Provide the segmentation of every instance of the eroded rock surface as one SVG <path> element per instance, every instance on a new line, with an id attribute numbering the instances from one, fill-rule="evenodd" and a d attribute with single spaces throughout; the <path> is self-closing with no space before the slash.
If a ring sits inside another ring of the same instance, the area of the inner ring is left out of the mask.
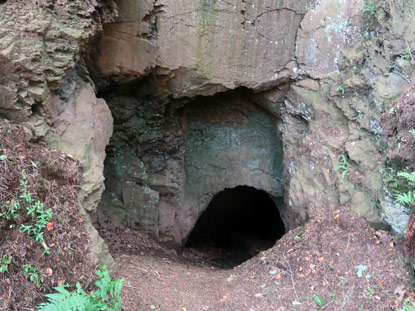
<path id="1" fill-rule="evenodd" d="M 266 190 L 271 196 L 283 199 L 283 218 L 289 228 L 330 209 L 350 207 L 376 227 L 392 227 L 398 234 L 406 231 L 407 209 L 395 203 L 385 181 L 394 173 L 385 163 L 386 155 L 380 118 L 396 96 L 402 94 L 415 79 L 410 55 L 415 48 L 414 17 L 415 0 L 375 2 L 369 11 L 364 0 L 280 1 L 224 1 L 118 0 L 119 13 L 114 21 L 115 4 L 110 1 L 49 1 L 27 2 L 10 0 L 0 5 L 0 115 L 26 124 L 29 140 L 47 143 L 71 153 L 83 161 L 90 181 L 85 187 L 85 206 L 94 211 L 103 189 L 102 172 L 105 146 L 111 133 L 111 117 L 104 101 L 95 97 L 96 92 L 107 101 L 115 120 L 113 138 L 107 150 L 109 157 L 105 166 L 107 188 L 98 217 L 105 215 L 110 221 L 149 231 L 160 241 L 181 244 L 204 207 L 216 192 L 228 187 L 244 184 Z M 99 34 L 103 21 L 110 21 Z M 337 167 L 348 164 L 347 172 Z M 85 59 L 78 61 L 83 48 Z"/>
<path id="2" fill-rule="evenodd" d="M 120 11 L 116 23 L 106 26 L 103 37 L 93 56 L 97 66 L 96 70 L 103 75 L 99 78 L 112 78 L 125 81 L 144 76 L 151 72 L 154 76 L 159 76 L 165 92 L 177 98 L 186 96 L 190 97 L 198 95 L 212 95 L 218 92 L 242 86 L 257 90 L 277 85 L 296 75 L 298 70 L 294 55 L 297 30 L 303 16 L 313 4 L 314 0 L 290 1 L 222 1 L 165 0 L 156 2 L 148 1 L 123 1 L 119 3 Z"/>
<path id="3" fill-rule="evenodd" d="M 167 105 L 160 101 L 137 100 L 131 97 L 122 96 L 107 99 L 115 115 L 115 132 L 108 149 L 109 155 L 106 164 L 107 189 L 103 198 L 97 220 L 102 224 L 108 221 L 113 224 L 124 225 L 149 232 L 161 241 L 181 245 L 197 220 L 215 194 L 226 188 L 233 188 L 239 185 L 255 186 L 266 191 L 283 206 L 282 200 L 284 193 L 283 185 L 282 146 L 277 127 L 278 117 L 252 102 L 253 93 L 241 90 L 229 94 L 197 99 L 189 103 L 177 101 Z"/>

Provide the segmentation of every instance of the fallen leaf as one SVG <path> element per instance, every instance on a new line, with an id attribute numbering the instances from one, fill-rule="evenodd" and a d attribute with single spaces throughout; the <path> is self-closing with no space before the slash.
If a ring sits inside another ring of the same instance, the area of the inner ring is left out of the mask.
<path id="1" fill-rule="evenodd" d="M 63 284 L 63 280 L 59 280 L 58 282 L 58 286 L 61 286 Z"/>
<path id="2" fill-rule="evenodd" d="M 49 278 L 53 273 L 53 270 L 52 269 L 48 267 L 47 269 L 46 267 L 46 274 Z"/>
<path id="3" fill-rule="evenodd" d="M 338 214 L 337 213 L 334 217 L 335 221 L 336 220 L 338 219 L 340 215 Z"/>
<path id="4" fill-rule="evenodd" d="M 378 285 L 382 285 L 385 281 L 386 280 L 380 280 L 378 283 Z"/>
<path id="5" fill-rule="evenodd" d="M 275 279 L 278 280 L 281 278 L 281 274 L 279 273 L 278 272 L 275 276 Z"/>
<path id="6" fill-rule="evenodd" d="M 317 261 L 320 262 L 324 262 L 325 260 L 324 256 L 317 258 Z"/>
<path id="7" fill-rule="evenodd" d="M 55 225 L 51 222 L 48 222 L 48 223 L 46 227 L 47 231 L 49 231 L 53 230 L 54 226 Z"/>
<path id="8" fill-rule="evenodd" d="M 42 245 L 42 246 L 45 250 L 49 248 L 48 247 L 45 241 L 43 241 L 41 245 Z"/>

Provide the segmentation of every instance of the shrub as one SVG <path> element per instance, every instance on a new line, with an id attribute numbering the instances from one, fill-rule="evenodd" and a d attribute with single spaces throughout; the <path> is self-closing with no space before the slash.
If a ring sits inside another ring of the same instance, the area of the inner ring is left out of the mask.
<path id="1" fill-rule="evenodd" d="M 71 292 L 66 289 L 69 285 L 65 284 L 54 288 L 58 293 L 48 294 L 45 295 L 49 301 L 38 306 L 38 311 L 117 311 L 121 309 L 122 300 L 120 296 L 124 280 L 122 279 L 116 281 L 112 281 L 107 270 L 104 267 L 104 271 L 96 270 L 99 279 L 95 284 L 97 289 L 93 294 L 89 295 L 84 291 L 79 283 L 76 284 L 76 292 Z"/>

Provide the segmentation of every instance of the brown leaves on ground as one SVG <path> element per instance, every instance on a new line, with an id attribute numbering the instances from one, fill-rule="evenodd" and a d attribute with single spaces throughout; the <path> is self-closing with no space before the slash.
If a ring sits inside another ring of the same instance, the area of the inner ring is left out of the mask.
<path id="1" fill-rule="evenodd" d="M 288 233 L 272 248 L 233 269 L 224 269 L 214 265 L 213 253 L 195 254 L 186 248 L 181 255 L 147 244 L 140 244 L 147 240 L 142 237 L 130 248 L 122 244 L 132 242 L 133 236 L 138 236 L 131 231 L 123 237 L 121 231 L 113 235 L 106 233 L 118 264 L 120 276 L 126 279 L 123 291 L 125 311 L 148 310 L 177 311 L 184 307 L 190 311 L 229 311 L 233 310 L 278 311 L 322 310 L 339 311 L 393 311 L 402 305 L 405 298 L 411 298 L 412 294 L 408 282 L 409 276 L 399 256 L 399 252 L 389 233 L 381 230 L 375 231 L 360 218 L 345 207 L 340 207 L 337 211 L 331 212 L 327 209 L 326 216 L 311 220 L 303 227 L 296 228 Z M 321 296 L 325 301 L 324 307 L 318 307 L 312 297 Z M 118 244 L 113 242 L 117 234 Z"/>
<path id="2" fill-rule="evenodd" d="M 95 268 L 88 263 L 87 257 L 89 244 L 85 231 L 85 222 L 80 215 L 80 211 L 77 201 L 77 190 L 82 179 L 82 172 L 79 164 L 69 155 L 31 145 L 25 140 L 23 129 L 0 121 L 0 211 L 8 208 L 9 204 L 15 204 L 19 201 L 21 206 L 17 218 L 6 220 L 0 217 L 0 258 L 10 258 L 11 262 L 7 267 L 8 271 L 0 273 L 0 310 L 18 310 L 31 309 L 42 300 L 44 294 L 52 292 L 52 288 L 58 285 L 63 280 L 71 285 L 82 279 L 85 288 L 93 281 Z M 23 192 L 21 184 L 24 169 L 32 199 L 43 202 L 45 210 L 50 208 L 53 212 L 52 220 L 45 226 L 43 243 L 36 242 L 20 229 L 21 224 L 34 226 L 32 217 L 25 212 L 25 202 L 20 196 Z M 23 274 L 24 265 L 29 265 L 41 273 L 43 280 L 38 286 Z"/>

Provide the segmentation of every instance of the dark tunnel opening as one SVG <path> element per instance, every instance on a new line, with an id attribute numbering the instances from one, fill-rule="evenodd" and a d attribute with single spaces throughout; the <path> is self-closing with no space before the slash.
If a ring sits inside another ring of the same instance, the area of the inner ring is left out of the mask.
<path id="1" fill-rule="evenodd" d="M 281 238 L 285 233 L 285 228 L 277 206 L 266 192 L 252 187 L 244 186 L 239 186 L 231 189 L 226 189 L 215 195 L 207 208 L 199 218 L 189 236 L 186 243 L 185 247 L 198 249 L 206 251 L 207 250 L 217 249 L 221 254 L 221 260 L 230 266 L 236 266 L 256 255 L 260 252 L 273 246 L 277 240 Z"/>

